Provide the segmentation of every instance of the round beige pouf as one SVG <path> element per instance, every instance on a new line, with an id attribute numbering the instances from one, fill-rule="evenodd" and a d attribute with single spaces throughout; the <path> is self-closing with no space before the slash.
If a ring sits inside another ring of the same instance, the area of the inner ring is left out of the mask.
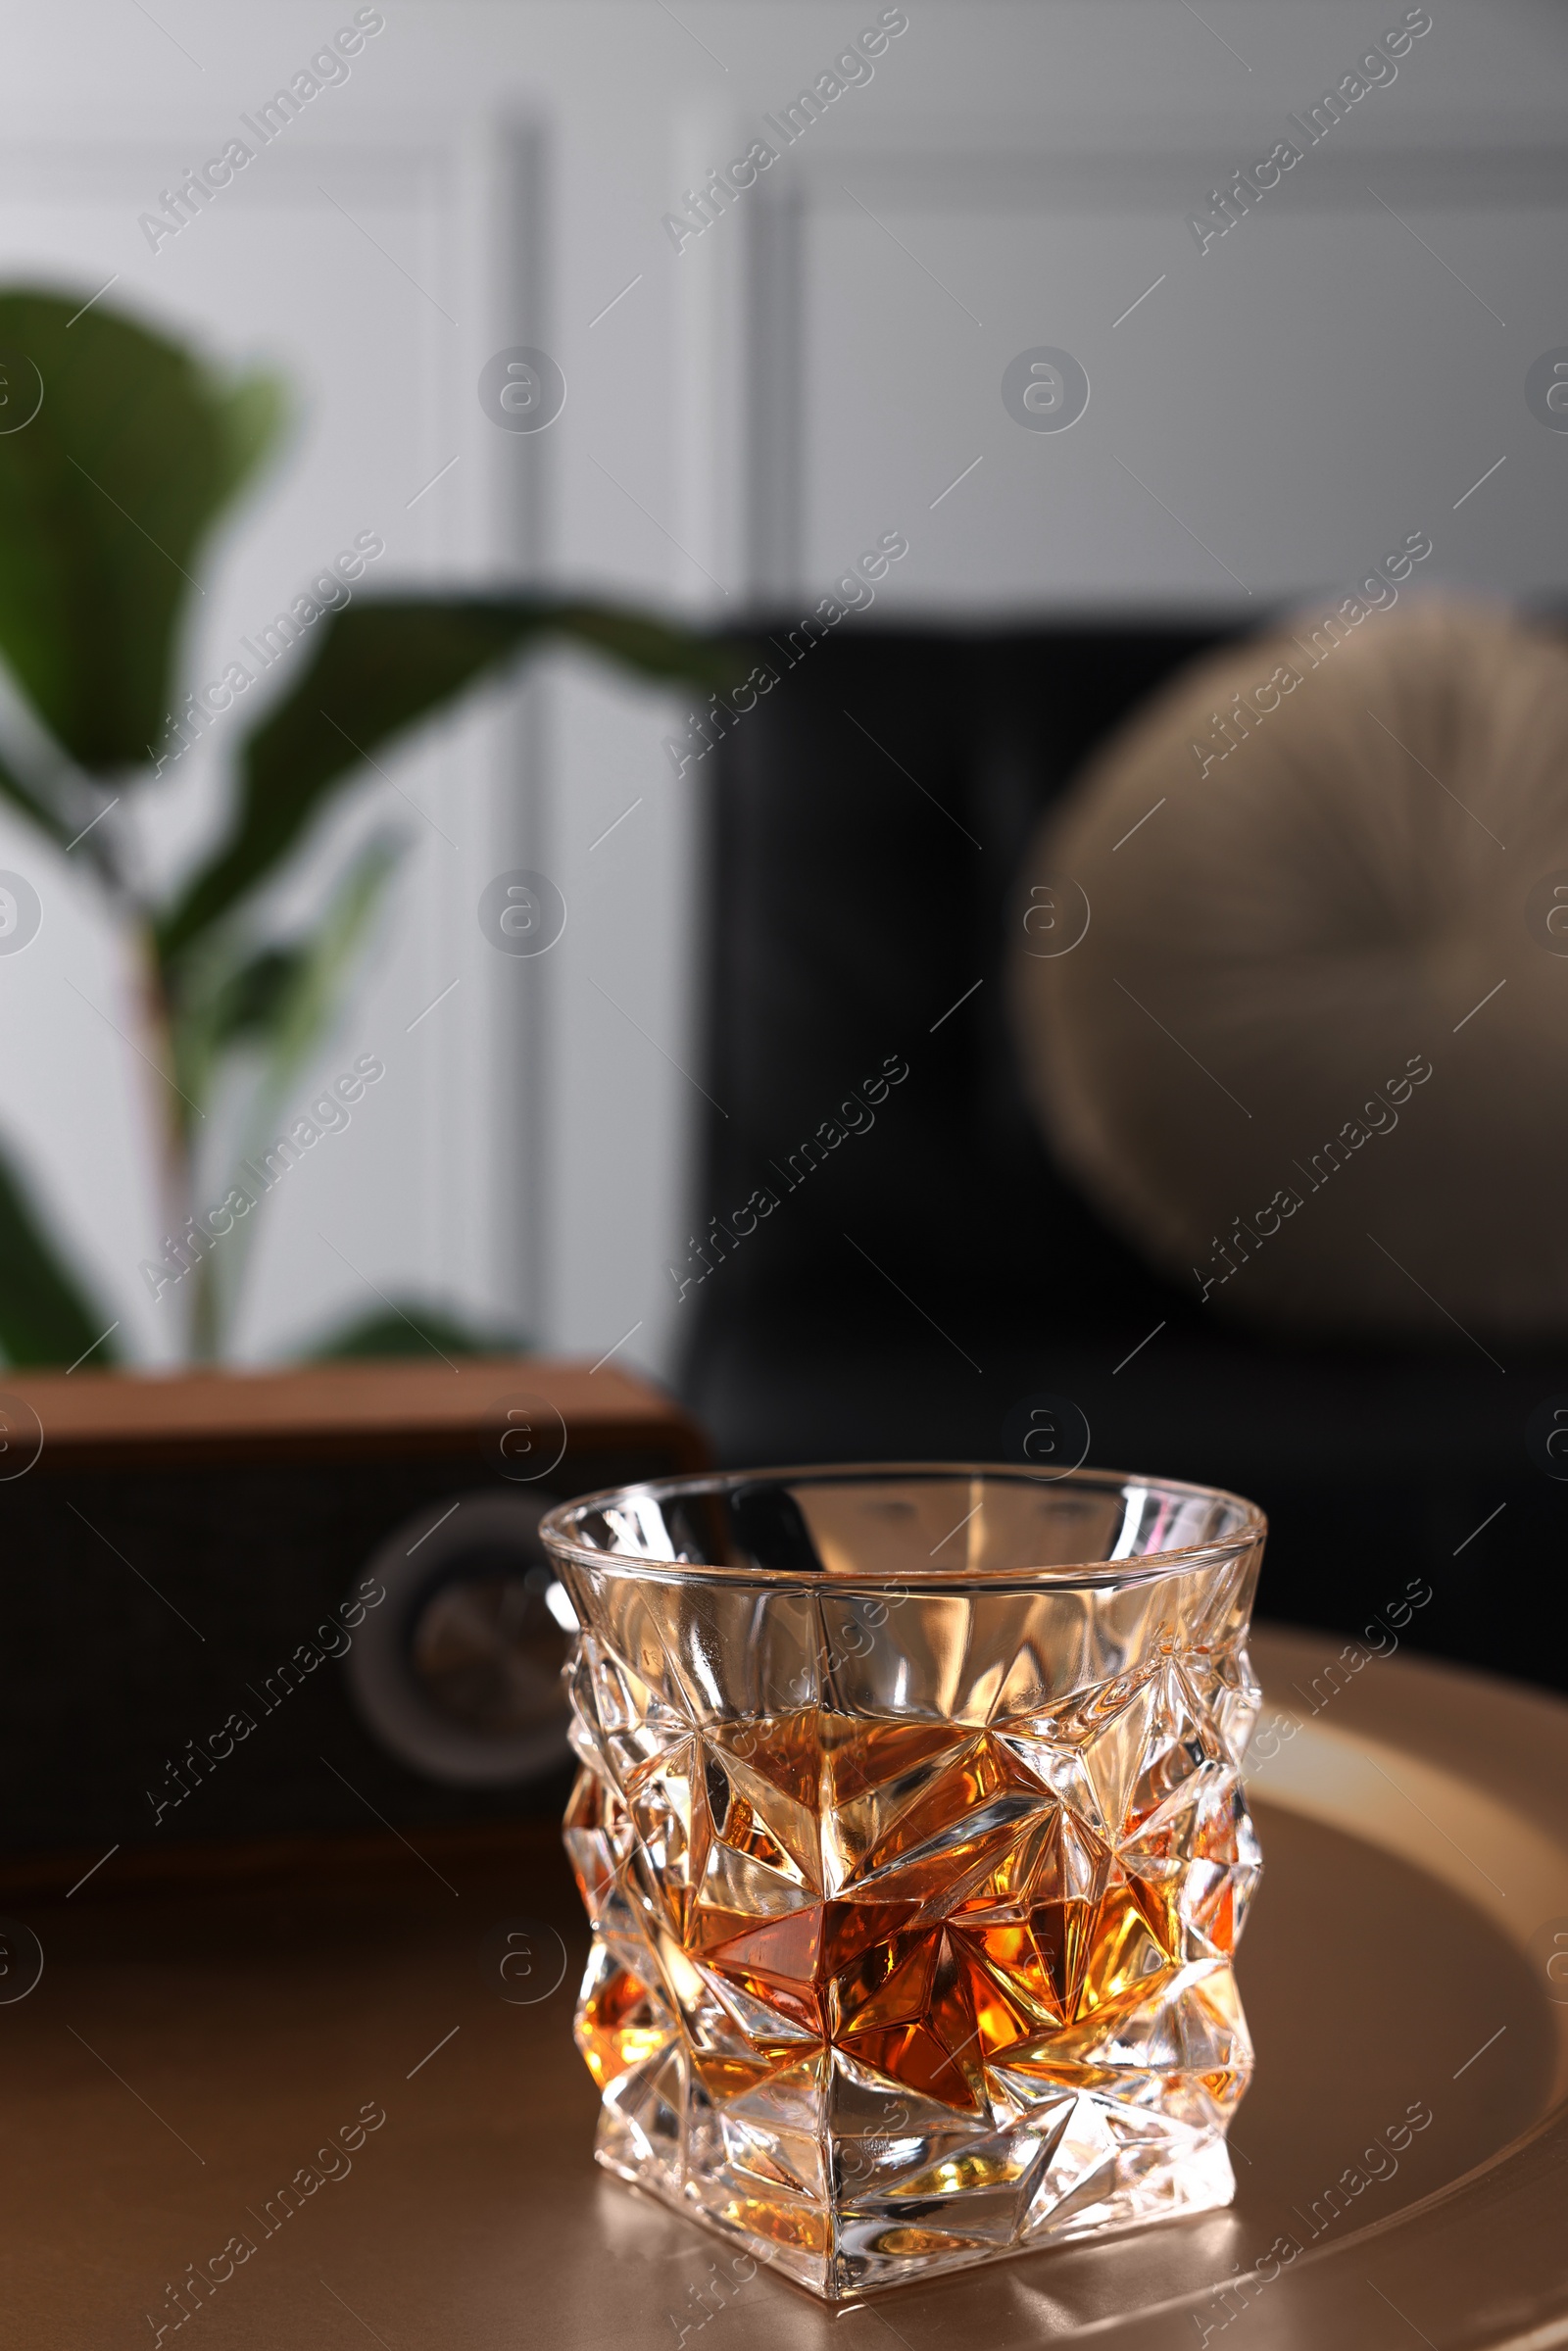
<path id="1" fill-rule="evenodd" d="M 1035 842 L 1015 906 L 1014 1004 L 1026 1080 L 1053 1148 L 1113 1223 L 1209 1308 L 1295 1331 L 1425 1335 L 1480 1345 L 1568 1330 L 1568 644 L 1494 610 L 1447 605 L 1304 620 L 1194 668 L 1130 723 L 1075 787 Z"/>

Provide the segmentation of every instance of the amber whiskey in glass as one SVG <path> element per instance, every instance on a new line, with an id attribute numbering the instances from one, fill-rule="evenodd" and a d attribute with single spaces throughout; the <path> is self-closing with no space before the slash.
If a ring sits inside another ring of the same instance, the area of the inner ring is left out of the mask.
<path id="1" fill-rule="evenodd" d="M 1252 2067 L 1231 1962 L 1259 1865 L 1239 1770 L 1258 1701 L 1245 1648 L 1265 1523 L 1250 1503 L 1211 1490 L 1084 1472 L 1048 1480 L 1008 1468 L 833 1469 L 671 1481 L 564 1506 L 543 1530 L 580 1627 L 569 1674 L 579 1770 L 564 1834 L 595 1937 L 577 2007 L 577 2041 L 602 2093 L 597 2158 L 832 2301 L 1072 2237 L 1226 2204 L 1234 2190 L 1224 2132 Z"/>

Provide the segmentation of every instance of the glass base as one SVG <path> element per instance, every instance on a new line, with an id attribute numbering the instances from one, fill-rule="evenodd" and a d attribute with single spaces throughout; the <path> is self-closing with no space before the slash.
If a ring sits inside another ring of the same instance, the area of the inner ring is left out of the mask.
<path id="1" fill-rule="evenodd" d="M 1235 2195 L 1232 2166 L 1221 2131 L 1176 2121 L 1169 2112 L 1170 2078 L 1159 2078 L 1160 2111 L 1150 2110 L 1155 2084 L 1130 2074 L 1040 2102 L 1008 2129 L 865 2134 L 863 2129 L 821 2139 L 811 2126 L 826 2102 L 813 2066 L 808 2078 L 715 2106 L 679 2048 L 662 2048 L 616 2079 L 604 2097 L 595 2157 L 606 2169 L 712 2229 L 827 2301 L 843 2300 L 1094 2234 L 1227 2206 Z M 836 2201 L 825 2192 L 830 2174 L 842 2184 Z"/>

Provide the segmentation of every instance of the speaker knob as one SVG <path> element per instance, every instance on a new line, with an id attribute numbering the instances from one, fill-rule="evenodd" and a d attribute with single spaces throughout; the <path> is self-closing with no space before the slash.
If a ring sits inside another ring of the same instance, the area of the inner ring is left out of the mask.
<path id="1" fill-rule="evenodd" d="M 386 1601 L 367 1615 L 346 1660 L 350 1691 L 367 1728 L 397 1759 L 425 1778 L 451 1785 L 499 1787 L 540 1777 L 566 1759 L 568 1710 L 561 1680 L 576 1620 L 539 1543 L 537 1526 L 554 1498 L 480 1491 L 426 1506 L 393 1530 L 365 1566 L 386 1591 Z"/>

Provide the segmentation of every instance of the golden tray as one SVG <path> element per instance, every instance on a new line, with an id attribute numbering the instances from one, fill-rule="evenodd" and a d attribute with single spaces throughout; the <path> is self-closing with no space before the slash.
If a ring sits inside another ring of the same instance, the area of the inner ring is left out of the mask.
<path id="1" fill-rule="evenodd" d="M 1543 2350 L 1568 2342 L 1568 1707 L 1543 1693 L 1406 1656 L 1329 1669 L 1340 1643 L 1264 1626 L 1252 1650 L 1267 1695 L 1250 1781 L 1267 1866 L 1238 1968 L 1258 2063 L 1232 2140 L 1241 2187 L 1232 2211 L 1032 2254 L 834 2311 L 594 2168 L 597 2093 L 570 2041 L 571 1998 L 588 1938 L 553 1825 L 392 1834 L 362 1841 L 117 1854 L 80 1885 L 81 1864 L 14 1861 L 0 1869 L 0 1911 L 38 1937 L 44 1974 L 26 1997 L 0 2000 L 8 2342 L 172 2344 L 195 2307 L 207 2351 L 295 2351 L 298 2345 L 634 2351 L 692 2342 L 817 2351 L 844 2327 L 916 2351 L 997 2351 L 1084 2339 L 1120 2351 L 1223 2343 L 1225 2351 Z M 26 1939 L 10 1936 L 8 1970 L 24 1970 Z"/>

